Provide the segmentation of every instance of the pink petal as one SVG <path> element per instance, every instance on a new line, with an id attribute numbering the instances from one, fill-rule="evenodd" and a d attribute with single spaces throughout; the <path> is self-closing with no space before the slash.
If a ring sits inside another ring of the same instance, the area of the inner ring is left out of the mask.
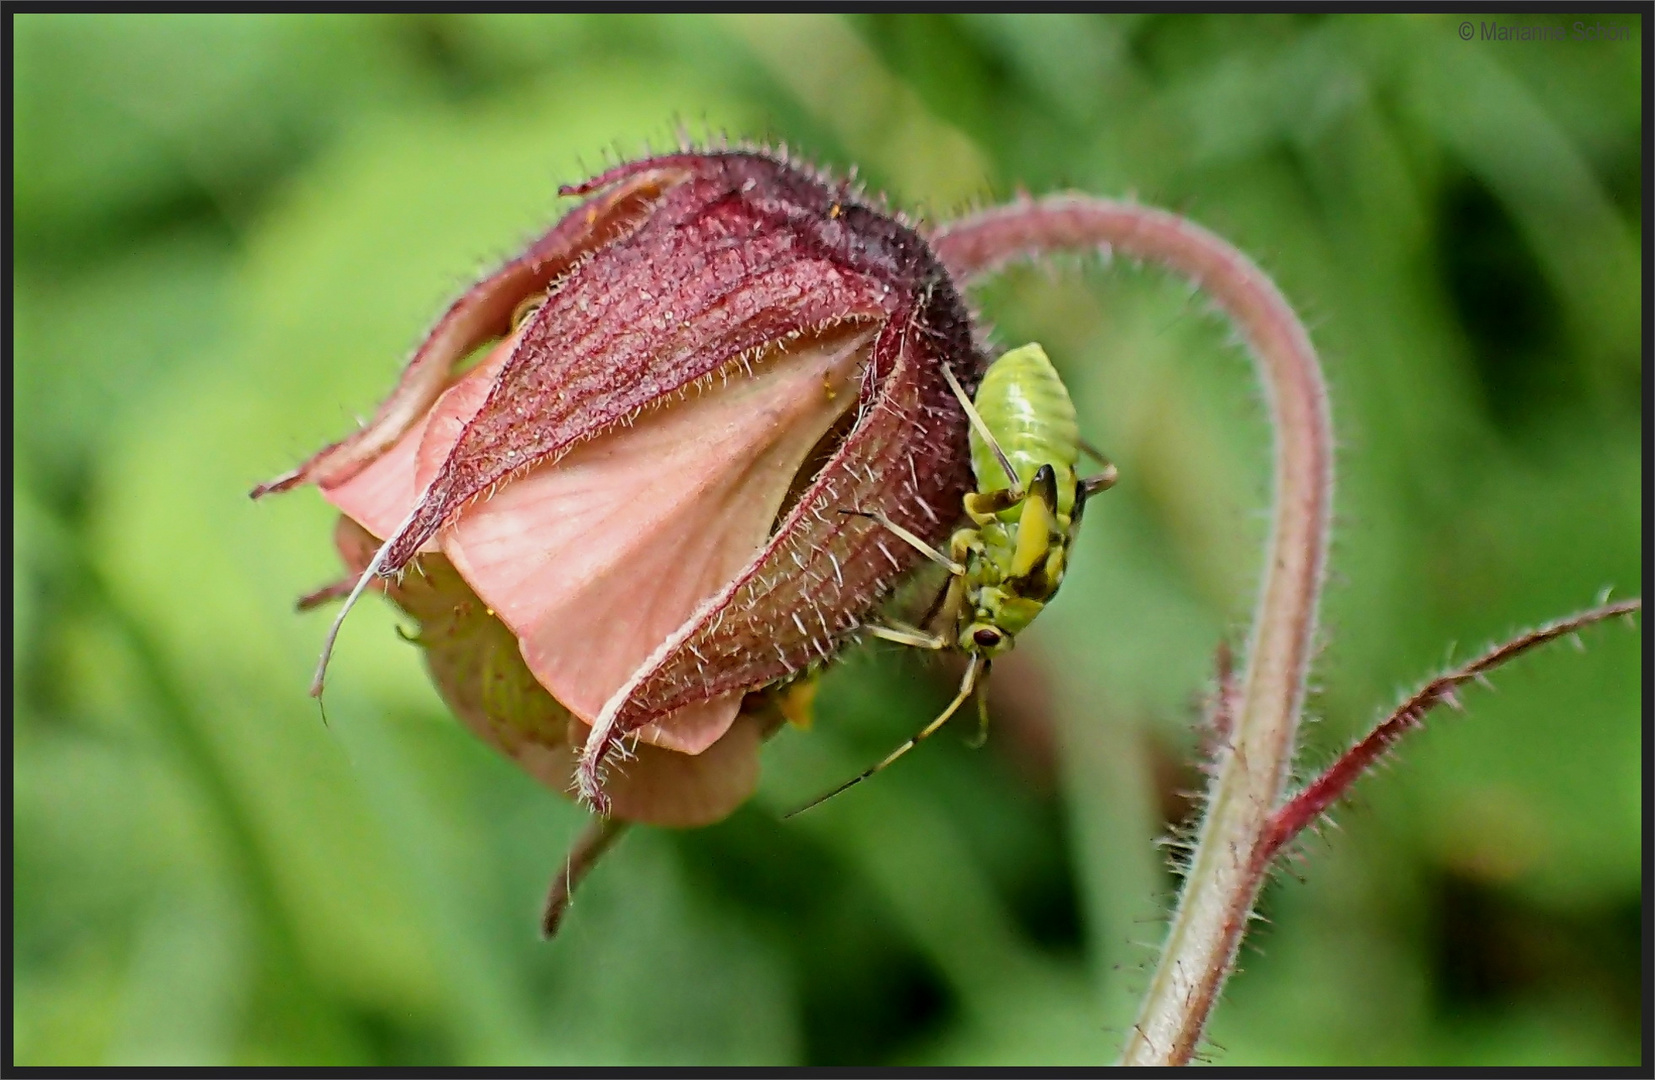
<path id="1" fill-rule="evenodd" d="M 427 418 L 423 417 L 403 433 L 392 446 L 359 472 L 338 483 L 320 482 L 319 489 L 328 502 L 376 536 L 388 535 L 408 514 L 418 496 L 414 480 L 416 452 L 427 426 Z M 429 543 L 421 547 L 422 552 L 435 551 L 435 545 Z"/>
<path id="2" fill-rule="evenodd" d="M 857 397 L 854 381 L 874 332 L 866 329 L 833 333 L 764 359 L 750 375 L 739 371 L 682 401 L 651 408 L 624 427 L 583 443 L 554 464 L 540 465 L 467 510 L 442 535 L 442 548 L 475 591 L 521 639 L 524 658 L 539 681 L 577 716 L 589 722 L 610 698 L 702 605 L 742 572 L 766 542 L 790 487 L 809 453 Z M 740 689 L 662 715 L 641 732 L 646 740 L 694 755 L 726 732 L 740 705 Z M 460 387 L 435 415 L 421 450 L 422 475 L 440 464 L 444 445 L 464 409 Z"/>
<path id="3" fill-rule="evenodd" d="M 544 690 L 525 667 L 514 635 L 490 615 L 441 554 L 419 556 L 409 573 L 380 585 L 392 601 L 420 623 L 419 640 L 438 692 L 463 723 L 547 786 L 566 797 L 573 793 L 575 761 L 587 730 Z M 723 819 L 751 795 L 757 784 L 759 744 L 780 719 L 765 701 L 751 699 L 725 735 L 696 757 L 644 744 L 611 771 L 612 814 L 621 819 L 674 828 L 698 827 Z M 335 531 L 336 545 L 352 574 L 361 574 L 382 542 L 342 516 Z"/>

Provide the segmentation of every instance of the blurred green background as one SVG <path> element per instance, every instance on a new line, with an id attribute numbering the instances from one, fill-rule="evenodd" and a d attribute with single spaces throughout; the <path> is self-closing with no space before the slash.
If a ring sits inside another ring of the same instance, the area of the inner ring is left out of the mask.
<path id="1" fill-rule="evenodd" d="M 784 825 L 779 813 L 880 756 L 946 701 L 953 670 L 889 646 L 853 654 L 826 682 L 813 732 L 784 731 L 767 750 L 761 795 L 724 824 L 695 833 L 633 832 L 588 882 L 555 944 L 535 938 L 544 884 L 583 818 L 447 718 L 384 604 L 366 604 L 344 634 L 324 727 L 304 691 L 326 617 L 294 615 L 293 597 L 337 575 L 328 511 L 312 491 L 251 505 L 247 487 L 287 467 L 370 412 L 445 301 L 561 213 L 554 187 L 688 129 L 770 139 L 864 179 L 928 221 L 1027 191 L 1072 187 L 1174 207 L 1234 240 L 1277 276 L 1324 350 L 1341 449 L 1332 573 L 1301 772 L 1309 772 L 1452 656 L 1640 581 L 1640 69 L 1637 18 L 1630 42 L 1462 42 L 1453 16 L 161 17 L 15 16 L 14 1045 L 17 1064 L 1085 1063 L 1112 1060 L 1152 961 L 1174 880 L 1155 841 L 1187 816 L 1215 648 L 1245 634 L 1268 507 L 1268 432 L 1245 358 L 1203 297 L 1152 269 L 1079 258 L 1008 272 L 974 294 L 1002 347 L 1040 339 L 1070 379 L 1087 433 L 1120 463 L 1123 482 L 1093 509 L 1065 594 L 997 674 L 994 736 L 976 753 L 947 733 L 858 791 Z M 1406 745 L 1271 888 L 1206 1050 L 1223 1064 L 1625 1064 L 1637 1061 L 1640 1025 L 1640 635 L 1617 624 L 1519 662 Z"/>

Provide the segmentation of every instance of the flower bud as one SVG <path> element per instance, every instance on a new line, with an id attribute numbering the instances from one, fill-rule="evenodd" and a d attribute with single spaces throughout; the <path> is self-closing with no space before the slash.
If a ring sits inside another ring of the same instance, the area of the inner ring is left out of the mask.
<path id="1" fill-rule="evenodd" d="M 548 695 L 528 740 L 554 754 L 580 744 L 579 792 L 604 813 L 612 808 L 603 766 L 628 736 L 677 755 L 724 754 L 748 695 L 831 660 L 921 556 L 874 521 L 839 510 L 874 511 L 934 544 L 946 541 L 971 480 L 966 420 L 941 373 L 945 363 L 969 392 L 984 369 L 961 298 L 922 237 L 899 219 L 861 201 L 852 189 L 760 152 L 681 153 L 623 165 L 563 193 L 588 197 L 533 246 L 456 301 L 416 353 L 391 396 L 366 427 L 253 494 L 314 482 L 364 533 L 384 540 L 366 560 L 348 559 L 359 575 L 351 601 L 371 582 L 442 557 L 458 580 L 439 603 L 480 604 L 515 638 L 524 668 Z M 446 698 L 476 728 L 463 687 L 484 685 L 481 673 L 458 668 L 486 661 L 463 650 L 430 656 Z M 501 339 L 479 366 L 456 377 L 456 362 L 491 339 Z M 565 709 L 587 732 L 553 731 L 556 709 Z M 564 783 L 565 771 L 530 768 L 547 781 Z M 391 597 L 408 599 L 406 576 Z"/>

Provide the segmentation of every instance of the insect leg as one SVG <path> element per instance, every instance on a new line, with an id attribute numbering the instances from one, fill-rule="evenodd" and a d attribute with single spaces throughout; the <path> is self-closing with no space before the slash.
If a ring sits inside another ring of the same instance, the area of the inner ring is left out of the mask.
<path id="1" fill-rule="evenodd" d="M 947 708 L 924 728 L 872 767 L 824 795 L 785 815 L 784 819 L 793 817 L 839 794 L 889 766 L 919 743 L 939 729 L 975 691 L 984 662 L 981 657 L 973 655 L 965 673 L 959 692 Z"/>
<path id="2" fill-rule="evenodd" d="M 1103 471 L 1091 477 L 1084 478 L 1078 482 L 1068 530 L 1068 541 L 1072 544 L 1078 534 L 1088 497 L 1113 487 L 1119 477 L 1113 464 L 1109 462 Z"/>
<path id="3" fill-rule="evenodd" d="M 1118 481 L 1118 470 L 1109 458 L 1086 440 L 1082 439 L 1078 441 L 1080 449 L 1088 456 L 1095 460 L 1102 467 L 1099 473 L 1081 480 L 1081 487 L 1085 495 L 1096 494 L 1113 486 Z"/>
<path id="4" fill-rule="evenodd" d="M 1113 463 L 1102 451 L 1082 437 L 1077 442 L 1078 448 L 1086 455 L 1101 465 L 1109 466 Z"/>
<path id="5" fill-rule="evenodd" d="M 1109 464 L 1101 472 L 1093 476 L 1084 478 L 1079 482 L 1086 495 L 1093 495 L 1113 487 L 1118 480 L 1118 472 L 1113 464 Z"/>
<path id="6" fill-rule="evenodd" d="M 946 615 L 948 627 L 953 628 L 965 592 L 966 578 L 960 575 L 950 575 L 949 579 L 937 594 L 925 611 L 918 625 L 922 627 L 931 627 L 940 615 Z"/>
<path id="7" fill-rule="evenodd" d="M 923 554 L 932 561 L 946 568 L 952 575 L 963 575 L 966 571 L 965 565 L 939 551 L 908 530 L 894 523 L 882 513 L 847 509 L 840 509 L 839 514 L 864 517 L 875 521 L 899 538 Z"/>
<path id="8" fill-rule="evenodd" d="M 980 414 L 967 396 L 947 364 L 941 364 L 941 370 L 950 387 L 965 411 L 971 424 L 979 436 L 990 449 L 1004 470 L 1015 496 L 1006 509 L 1023 496 L 1023 486 L 1015 468 Z"/>
<path id="9" fill-rule="evenodd" d="M 944 624 L 943 637 L 952 645 L 956 640 L 958 615 L 965 599 L 968 576 L 964 574 L 951 572 L 944 583 L 927 606 L 915 625 L 922 630 L 934 626 L 940 617 Z M 963 528 L 956 531 L 950 541 L 949 556 L 954 562 L 964 567 L 973 543 L 981 536 L 975 529 Z"/>
<path id="10" fill-rule="evenodd" d="M 949 647 L 949 642 L 942 637 L 909 628 L 884 626 L 876 624 L 866 624 L 861 628 L 876 637 L 896 643 L 939 652 Z"/>
<path id="11" fill-rule="evenodd" d="M 999 489 L 988 492 L 969 492 L 964 498 L 964 507 L 971 518 L 980 526 L 990 524 L 1000 512 L 1016 506 L 1025 498 L 1027 493 L 1019 487 L 1018 489 Z"/>
<path id="12" fill-rule="evenodd" d="M 967 746 L 972 749 L 978 749 L 986 743 L 989 729 L 989 718 L 987 696 L 987 690 L 991 661 L 985 658 L 982 665 L 982 670 L 976 690 L 979 724 L 977 733 L 967 741 Z"/>

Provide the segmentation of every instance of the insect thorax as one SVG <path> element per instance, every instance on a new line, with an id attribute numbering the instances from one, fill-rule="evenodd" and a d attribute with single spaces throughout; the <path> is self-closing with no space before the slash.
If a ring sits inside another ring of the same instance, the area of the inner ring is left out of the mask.
<path id="1" fill-rule="evenodd" d="M 973 649 L 991 654 L 1007 651 L 1012 647 L 1012 639 L 1036 618 L 1060 586 L 1066 563 L 1069 519 L 1067 514 L 1058 515 L 1059 530 L 1054 534 L 1049 554 L 1033 572 L 1020 577 L 1009 573 L 1017 544 L 1019 524 L 995 521 L 979 528 L 965 528 L 957 535 L 966 549 L 965 598 L 959 614 L 957 636 L 963 646 L 972 650 L 971 632 L 974 627 L 989 626 L 999 630 L 1006 638 L 998 647 Z"/>

